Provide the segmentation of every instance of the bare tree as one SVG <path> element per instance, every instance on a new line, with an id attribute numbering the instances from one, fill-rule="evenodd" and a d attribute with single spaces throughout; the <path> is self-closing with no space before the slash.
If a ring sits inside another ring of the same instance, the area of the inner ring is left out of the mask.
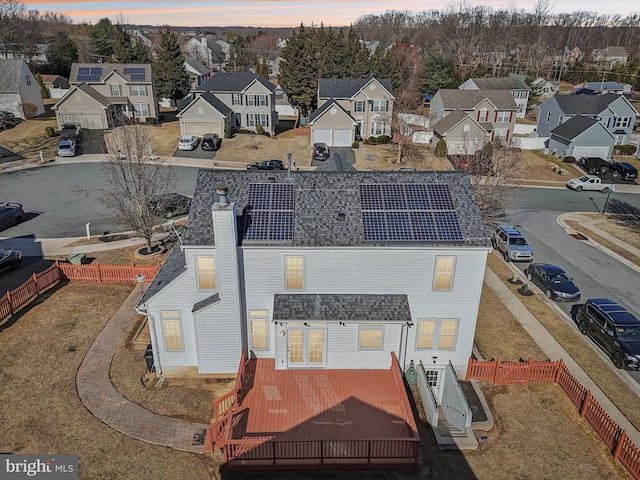
<path id="1" fill-rule="evenodd" d="M 153 252 L 152 239 L 155 226 L 161 222 L 160 214 L 162 210 L 152 207 L 159 195 L 175 190 L 175 173 L 173 168 L 153 157 L 150 142 L 151 137 L 146 127 L 134 124 L 118 127 L 113 130 L 108 140 L 109 151 L 106 162 L 102 165 L 101 172 L 105 186 L 100 192 L 98 199 L 110 212 L 110 220 L 129 227 L 145 239 L 148 253 Z"/>

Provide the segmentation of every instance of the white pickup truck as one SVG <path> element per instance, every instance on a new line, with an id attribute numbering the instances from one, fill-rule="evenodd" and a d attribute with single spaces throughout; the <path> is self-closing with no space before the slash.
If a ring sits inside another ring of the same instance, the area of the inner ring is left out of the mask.
<path id="1" fill-rule="evenodd" d="M 600 177 L 593 175 L 585 175 L 579 178 L 570 179 L 565 186 L 578 192 L 583 190 L 592 191 L 599 191 L 606 194 L 615 189 L 615 184 L 603 183 Z"/>

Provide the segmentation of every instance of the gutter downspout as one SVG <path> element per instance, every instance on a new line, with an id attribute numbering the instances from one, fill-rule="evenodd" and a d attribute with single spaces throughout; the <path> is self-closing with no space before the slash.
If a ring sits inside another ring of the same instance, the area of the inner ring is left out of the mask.
<path id="1" fill-rule="evenodd" d="M 157 351 L 157 337 L 155 325 L 155 320 L 153 315 L 149 314 L 146 308 L 146 303 L 145 305 L 145 309 L 141 309 L 137 306 L 135 309 L 137 313 L 147 316 L 148 321 L 149 325 L 150 337 L 152 346 L 152 350 L 154 361 L 154 365 L 156 369 L 156 376 L 158 377 L 162 376 L 162 369 L 159 355 Z"/>

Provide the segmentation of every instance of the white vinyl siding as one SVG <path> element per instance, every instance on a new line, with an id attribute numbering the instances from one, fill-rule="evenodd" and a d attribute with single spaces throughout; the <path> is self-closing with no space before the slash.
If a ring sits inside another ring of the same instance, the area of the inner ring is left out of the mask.
<path id="1" fill-rule="evenodd" d="M 456 263 L 456 257 L 441 257 L 436 258 L 433 290 L 452 290 L 454 272 Z"/>
<path id="2" fill-rule="evenodd" d="M 198 286 L 198 290 L 213 290 L 216 288 L 215 269 L 214 257 L 196 257 L 196 271 Z"/>
<path id="3" fill-rule="evenodd" d="M 381 350 L 383 347 L 383 342 L 384 326 L 381 324 L 362 324 L 359 328 L 359 349 L 376 349 Z"/>
<path id="4" fill-rule="evenodd" d="M 181 315 L 179 311 L 162 311 L 160 314 L 164 339 L 165 351 L 181 351 L 184 347 L 181 323 Z"/>
<path id="5" fill-rule="evenodd" d="M 249 313 L 251 340 L 252 349 L 257 350 L 269 350 L 268 337 L 268 311 L 264 310 L 251 310 Z"/>
<path id="6" fill-rule="evenodd" d="M 285 259 L 285 290 L 304 290 L 304 273 L 305 261 L 304 257 L 291 257 L 287 256 Z"/>

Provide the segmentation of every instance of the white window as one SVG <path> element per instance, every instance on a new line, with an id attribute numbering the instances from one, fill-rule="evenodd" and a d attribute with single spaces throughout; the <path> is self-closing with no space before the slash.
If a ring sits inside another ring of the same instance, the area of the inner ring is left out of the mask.
<path id="1" fill-rule="evenodd" d="M 256 115 L 253 113 L 248 113 L 247 116 L 247 126 L 250 127 L 254 127 L 256 124 Z"/>
<path id="2" fill-rule="evenodd" d="M 385 100 L 373 100 L 372 105 L 372 111 L 387 111 L 387 101 Z"/>
<path id="3" fill-rule="evenodd" d="M 256 122 L 265 127 L 269 127 L 269 114 L 267 113 L 258 113 L 260 114 L 256 114 Z"/>
<path id="4" fill-rule="evenodd" d="M 254 95 L 247 95 L 246 98 L 246 105 L 249 106 L 255 106 L 256 104 Z"/>
<path id="5" fill-rule="evenodd" d="M 259 106 L 268 106 L 267 95 L 263 94 L 259 94 L 261 95 L 258 95 L 258 102 Z"/>
<path id="6" fill-rule="evenodd" d="M 550 120 L 551 113 L 549 110 L 547 113 L 545 122 L 548 123 Z"/>
<path id="7" fill-rule="evenodd" d="M 525 109 L 525 105 L 521 103 L 522 104 L 518 104 L 517 108 L 517 112 L 519 113 L 523 113 Z"/>
<path id="8" fill-rule="evenodd" d="M 630 118 L 628 117 L 616 117 L 615 120 L 615 128 L 625 128 L 629 126 L 629 122 Z"/>
<path id="9" fill-rule="evenodd" d="M 457 342 L 458 324 L 458 319 L 418 319 L 418 323 L 416 343 L 416 349 L 427 349 L 454 350 Z"/>
<path id="10" fill-rule="evenodd" d="M 376 136 L 383 135 L 385 132 L 385 123 L 381 121 L 372 121 L 371 124 L 371 134 L 372 136 Z"/>
<path id="11" fill-rule="evenodd" d="M 354 112 L 359 113 L 361 113 L 365 111 L 365 101 L 363 100 L 356 100 L 354 103 Z"/>
<path id="12" fill-rule="evenodd" d="M 160 314 L 165 347 L 165 351 L 178 351 L 183 350 L 183 342 L 181 324 L 181 315 L 179 311 L 161 311 Z"/>
<path id="13" fill-rule="evenodd" d="M 257 350 L 268 350 L 268 312 L 265 310 L 250 310 L 249 315 L 251 334 L 251 341 L 252 349 Z"/>
<path id="14" fill-rule="evenodd" d="M 118 84 L 111 84 L 110 86 L 111 96 L 120 96 L 122 95 L 121 90 L 121 86 Z"/>
<path id="15" fill-rule="evenodd" d="M 379 350 L 383 348 L 383 338 L 384 326 L 381 324 L 361 324 L 359 328 L 359 349 L 377 349 Z"/>
<path id="16" fill-rule="evenodd" d="M 305 261 L 304 257 L 293 257 L 287 256 L 285 259 L 285 290 L 304 290 L 304 265 Z"/>
<path id="17" fill-rule="evenodd" d="M 215 267 L 214 257 L 196 257 L 196 272 L 198 288 L 202 290 L 213 290 L 216 288 Z"/>
<path id="18" fill-rule="evenodd" d="M 234 93 L 232 97 L 232 104 L 235 105 L 242 105 L 242 95 L 238 93 Z"/>
<path id="19" fill-rule="evenodd" d="M 438 256 L 436 258 L 434 278 L 433 286 L 433 290 L 451 290 L 456 262 L 456 257 L 450 256 Z"/>
<path id="20" fill-rule="evenodd" d="M 478 121 L 483 122 L 487 122 L 488 120 L 488 110 L 484 107 L 482 107 L 479 112 L 478 115 Z"/>
<path id="21" fill-rule="evenodd" d="M 150 116 L 149 109 L 149 104 L 147 103 L 135 103 L 133 104 L 136 115 L 136 116 L 141 117 L 148 117 Z"/>
<path id="22" fill-rule="evenodd" d="M 131 95 L 134 96 L 146 96 L 147 94 L 146 85 L 132 85 L 130 86 L 131 90 Z"/>
<path id="23" fill-rule="evenodd" d="M 496 122 L 499 123 L 508 123 L 510 120 L 511 112 L 505 111 L 498 111 L 496 117 Z"/>

